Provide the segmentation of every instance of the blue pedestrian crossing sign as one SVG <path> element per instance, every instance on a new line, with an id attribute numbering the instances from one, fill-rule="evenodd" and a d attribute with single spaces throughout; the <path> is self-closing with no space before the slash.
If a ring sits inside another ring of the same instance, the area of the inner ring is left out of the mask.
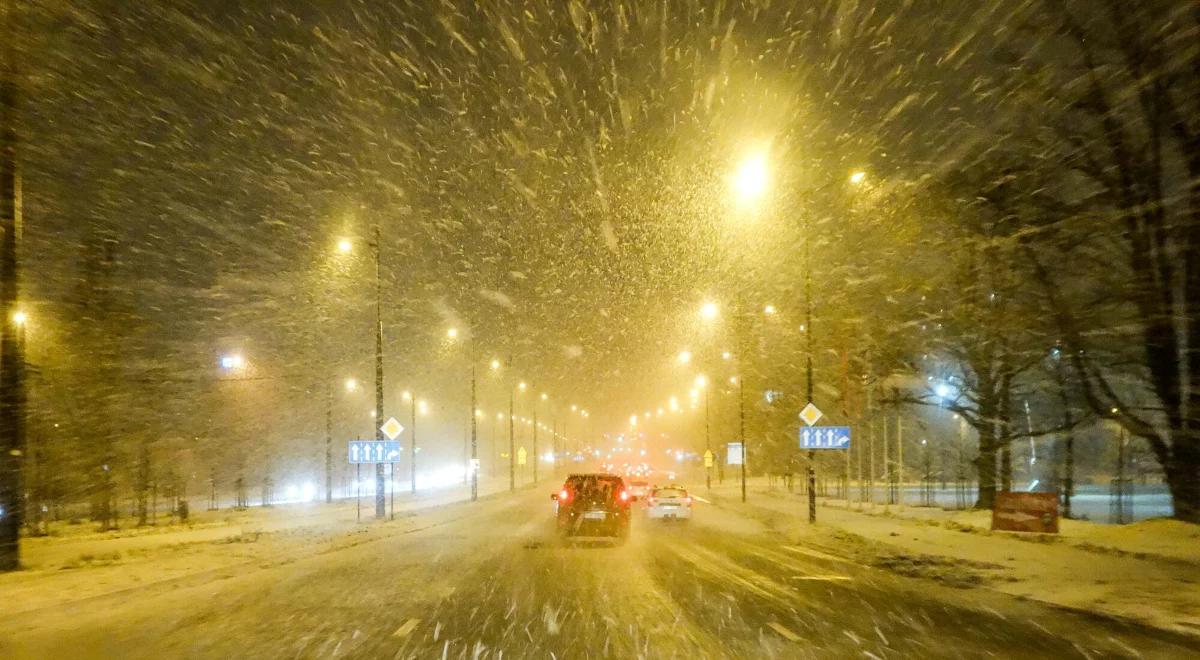
<path id="1" fill-rule="evenodd" d="M 348 454 L 349 463 L 353 464 L 368 463 L 388 463 L 398 461 L 401 455 L 401 446 L 399 441 L 389 441 L 372 440 L 368 441 L 349 441 Z"/>
<path id="2" fill-rule="evenodd" d="M 847 426 L 812 426 L 799 428 L 799 445 L 801 449 L 849 449 L 851 440 L 851 428 Z"/>

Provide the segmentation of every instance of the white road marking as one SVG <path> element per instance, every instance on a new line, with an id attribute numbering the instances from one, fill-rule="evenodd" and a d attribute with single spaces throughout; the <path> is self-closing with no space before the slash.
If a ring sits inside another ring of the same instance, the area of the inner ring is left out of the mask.
<path id="1" fill-rule="evenodd" d="M 769 622 L 767 625 L 778 634 L 792 642 L 797 642 L 801 640 L 801 637 L 777 622 Z"/>
<path id="2" fill-rule="evenodd" d="M 815 558 L 852 564 L 856 562 L 850 560 L 810 549 L 797 546 L 783 546 L 783 549 L 795 553 Z"/>
<path id="3" fill-rule="evenodd" d="M 416 618 L 410 618 L 399 628 L 393 633 L 393 636 L 398 637 L 404 637 L 411 633 L 416 628 L 420 622 L 420 619 Z"/>
<path id="4" fill-rule="evenodd" d="M 712 503 L 708 500 L 696 495 L 692 495 L 692 498 L 697 501 L 707 504 L 711 504 Z"/>
<path id="5" fill-rule="evenodd" d="M 839 575 L 796 575 L 791 577 L 791 579 L 796 580 L 828 581 L 848 581 L 852 579 L 851 577 Z"/>

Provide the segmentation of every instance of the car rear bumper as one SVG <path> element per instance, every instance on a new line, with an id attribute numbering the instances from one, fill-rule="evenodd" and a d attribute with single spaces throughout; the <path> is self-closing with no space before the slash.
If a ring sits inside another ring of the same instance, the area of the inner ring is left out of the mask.
<path id="1" fill-rule="evenodd" d="M 693 510 L 689 507 L 667 507 L 655 506 L 647 508 L 647 517 L 651 519 L 665 520 L 674 519 L 691 519 Z"/>

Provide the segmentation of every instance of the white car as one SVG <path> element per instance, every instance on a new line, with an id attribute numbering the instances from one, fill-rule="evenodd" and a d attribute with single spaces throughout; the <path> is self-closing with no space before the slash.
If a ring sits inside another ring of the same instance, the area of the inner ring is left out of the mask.
<path id="1" fill-rule="evenodd" d="M 689 521 L 692 517 L 693 499 L 684 488 L 677 486 L 655 487 L 646 499 L 646 515 L 651 520 L 674 521 Z"/>

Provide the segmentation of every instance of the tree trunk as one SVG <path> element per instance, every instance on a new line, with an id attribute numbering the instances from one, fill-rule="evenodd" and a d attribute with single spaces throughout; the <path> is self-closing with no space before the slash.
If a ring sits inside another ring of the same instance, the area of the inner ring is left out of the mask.
<path id="1" fill-rule="evenodd" d="M 1200 524 L 1200 449 L 1193 438 L 1183 439 L 1177 437 L 1173 443 L 1171 459 L 1164 467 L 1164 472 L 1173 503 L 1175 519 L 1195 524 Z M 1183 430 L 1179 435 L 1188 432 Z"/>
<path id="2" fill-rule="evenodd" d="M 989 509 L 993 508 L 995 496 L 997 471 L 996 466 L 998 449 L 994 429 L 989 422 L 978 429 L 979 435 L 979 454 L 975 461 L 977 469 L 979 484 L 978 496 L 975 507 L 979 509 Z"/>

